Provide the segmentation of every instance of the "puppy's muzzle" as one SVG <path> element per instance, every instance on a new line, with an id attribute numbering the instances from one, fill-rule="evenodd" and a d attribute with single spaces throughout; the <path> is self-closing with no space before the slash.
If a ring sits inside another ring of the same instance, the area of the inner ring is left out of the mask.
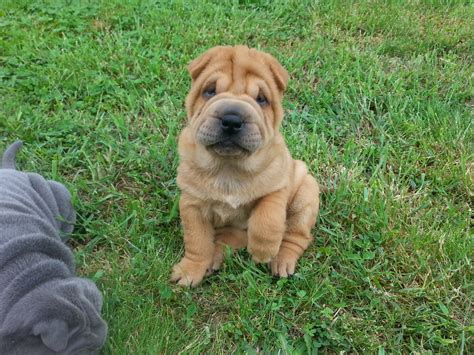
<path id="1" fill-rule="evenodd" d="M 261 145 L 263 139 L 257 121 L 261 119 L 255 109 L 249 104 L 240 100 L 224 98 L 213 102 L 202 114 L 205 118 L 199 127 L 197 133 L 197 139 L 202 144 L 220 155 L 238 155 L 242 153 L 249 154 L 258 149 Z"/>

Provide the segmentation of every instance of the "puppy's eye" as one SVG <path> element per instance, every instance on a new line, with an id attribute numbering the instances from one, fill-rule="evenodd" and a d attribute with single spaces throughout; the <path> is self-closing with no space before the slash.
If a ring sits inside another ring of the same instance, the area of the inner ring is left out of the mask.
<path id="1" fill-rule="evenodd" d="M 203 94 L 204 98 L 208 99 L 211 98 L 216 95 L 216 89 L 215 85 L 211 85 L 203 91 Z"/>
<path id="2" fill-rule="evenodd" d="M 264 95 L 260 93 L 257 97 L 256 100 L 256 101 L 260 106 L 264 106 L 264 105 L 268 104 L 268 100 L 267 99 Z"/>

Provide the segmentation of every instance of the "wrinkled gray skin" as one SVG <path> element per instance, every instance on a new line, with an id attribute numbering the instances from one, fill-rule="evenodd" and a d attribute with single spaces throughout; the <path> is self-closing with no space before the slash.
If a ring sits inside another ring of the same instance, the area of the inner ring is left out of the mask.
<path id="1" fill-rule="evenodd" d="M 92 281 L 74 276 L 74 258 L 72 252 L 63 242 L 73 230 L 75 219 L 75 212 L 72 206 L 70 192 L 61 184 L 54 181 L 48 181 L 38 174 L 18 172 L 15 168 L 15 154 L 22 144 L 18 141 L 9 147 L 5 153 L 0 168 L 0 354 L 36 355 L 49 354 L 97 354 L 105 341 L 107 327 L 101 316 L 102 298 L 96 286 Z"/>

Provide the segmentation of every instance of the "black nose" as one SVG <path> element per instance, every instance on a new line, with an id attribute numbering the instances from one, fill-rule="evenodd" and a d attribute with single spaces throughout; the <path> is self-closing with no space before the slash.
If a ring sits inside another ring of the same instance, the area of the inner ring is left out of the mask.
<path id="1" fill-rule="evenodd" d="M 231 134 L 240 131 L 243 123 L 241 118 L 240 115 L 238 115 L 233 113 L 230 113 L 226 114 L 222 117 L 221 126 L 224 131 Z"/>

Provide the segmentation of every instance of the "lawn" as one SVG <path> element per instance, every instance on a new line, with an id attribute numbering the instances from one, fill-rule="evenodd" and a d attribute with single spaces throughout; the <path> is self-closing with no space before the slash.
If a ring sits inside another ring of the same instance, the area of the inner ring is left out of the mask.
<path id="1" fill-rule="evenodd" d="M 95 279 L 104 296 L 103 314 L 109 325 L 109 336 L 103 354 L 213 353 L 246 352 L 314 353 L 318 352 L 385 353 L 472 353 L 474 348 L 472 259 L 474 249 L 471 222 L 473 201 L 473 106 L 474 5 L 467 1 L 377 1 L 350 3 L 346 1 L 209 1 L 3 1 L 0 5 L 0 150 L 18 137 L 26 142 L 18 158 L 20 167 L 62 182 L 72 191 L 79 218 L 72 242 L 80 275 Z M 181 289 L 169 283 L 170 268 L 183 254 L 182 235 L 177 207 L 179 194 L 176 184 L 176 137 L 185 121 L 184 101 L 190 82 L 186 69 L 188 62 L 206 49 L 219 44 L 245 44 L 273 53 L 288 70 L 291 78 L 284 103 L 286 113 L 282 129 L 294 157 L 304 160 L 320 182 L 331 189 L 322 195 L 320 219 L 313 232 L 315 240 L 299 263 L 298 273 L 291 279 L 273 279 L 265 266 L 253 264 L 245 250 L 227 260 L 224 269 L 195 289 Z"/>

